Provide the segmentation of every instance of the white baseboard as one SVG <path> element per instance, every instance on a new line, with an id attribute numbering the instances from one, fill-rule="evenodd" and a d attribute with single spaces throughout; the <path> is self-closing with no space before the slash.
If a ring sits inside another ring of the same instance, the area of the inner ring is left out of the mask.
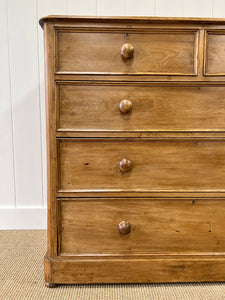
<path id="1" fill-rule="evenodd" d="M 22 229 L 20 230 L 29 229 L 46 229 L 47 227 L 47 208 L 0 208 L 0 230 L 17 230 Z"/>

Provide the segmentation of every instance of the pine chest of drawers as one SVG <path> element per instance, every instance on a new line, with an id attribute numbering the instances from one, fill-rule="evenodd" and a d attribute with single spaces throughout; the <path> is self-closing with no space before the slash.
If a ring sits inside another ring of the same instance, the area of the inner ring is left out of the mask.
<path id="1" fill-rule="evenodd" d="M 44 27 L 45 45 L 48 177 L 48 251 L 45 258 L 45 278 L 47 286 L 52 287 L 61 283 L 112 283 L 157 282 L 218 281 L 225 280 L 225 20 L 214 19 L 112 18 L 48 16 L 39 22 Z"/>

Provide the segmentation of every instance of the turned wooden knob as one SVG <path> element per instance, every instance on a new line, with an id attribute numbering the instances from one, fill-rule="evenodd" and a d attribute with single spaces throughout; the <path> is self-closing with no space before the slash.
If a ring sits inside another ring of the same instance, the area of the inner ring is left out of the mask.
<path id="1" fill-rule="evenodd" d="M 128 100 L 122 100 L 120 103 L 119 108 L 120 106 L 120 111 L 125 114 L 129 113 L 130 111 L 131 113 L 132 107 L 132 102 Z"/>
<path id="2" fill-rule="evenodd" d="M 123 221 L 119 223 L 118 226 L 119 233 L 122 235 L 126 235 L 130 233 L 131 229 L 131 227 L 129 223 L 130 222 L 124 221 Z"/>
<path id="3" fill-rule="evenodd" d="M 121 160 L 119 164 L 120 166 L 120 171 L 126 173 L 124 172 L 128 172 L 131 171 L 132 167 L 132 162 L 129 160 L 124 158 L 124 159 Z"/>
<path id="4" fill-rule="evenodd" d="M 121 57 L 124 59 L 130 59 L 132 58 L 134 53 L 134 49 L 133 45 L 132 45 L 128 43 L 127 43 L 123 45 L 122 44 L 121 51 Z"/>

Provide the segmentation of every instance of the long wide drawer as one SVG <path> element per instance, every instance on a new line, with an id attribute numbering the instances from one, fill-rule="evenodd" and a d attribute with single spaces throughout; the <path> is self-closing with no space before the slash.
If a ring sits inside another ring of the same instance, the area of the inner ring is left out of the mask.
<path id="1" fill-rule="evenodd" d="M 188 191 L 192 192 L 199 191 L 212 191 L 216 192 L 225 190 L 225 140 L 201 140 L 194 139 L 172 140 L 130 139 L 104 139 L 100 138 L 92 139 L 58 139 L 58 190 L 62 192 L 65 191 L 129 191 L 172 191 L 179 192 Z"/>
<path id="2" fill-rule="evenodd" d="M 164 30 L 164 33 L 160 30 L 144 30 L 140 33 L 130 29 L 126 30 L 114 30 L 106 31 L 94 29 L 90 30 L 77 30 L 73 29 L 69 30 L 57 30 L 56 39 L 56 72 L 63 72 L 93 74 L 116 74 L 120 75 L 127 74 L 144 74 L 149 75 L 153 74 L 162 75 L 196 75 L 197 67 L 198 45 L 198 30 Z"/>
<path id="3" fill-rule="evenodd" d="M 138 254 L 142 253 L 155 254 L 159 253 L 162 254 L 175 254 L 221 253 L 225 253 L 225 228 L 224 230 L 225 203 L 224 199 L 165 199 L 145 199 L 141 198 L 131 199 L 126 198 L 108 199 L 92 199 L 62 199 L 58 200 L 58 249 L 59 255 L 120 254 Z"/>
<path id="4" fill-rule="evenodd" d="M 81 83 L 71 82 L 65 83 L 59 82 L 57 85 L 57 130 L 92 131 L 187 131 L 225 130 L 225 86 L 167 86 L 163 85 L 157 86 L 152 85 L 132 84 L 92 83 Z"/>

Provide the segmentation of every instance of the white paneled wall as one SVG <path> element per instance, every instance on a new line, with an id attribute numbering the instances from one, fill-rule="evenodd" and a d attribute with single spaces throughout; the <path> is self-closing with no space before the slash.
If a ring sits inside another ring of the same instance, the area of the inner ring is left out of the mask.
<path id="1" fill-rule="evenodd" d="M 111 16 L 109 15 L 121 16 L 126 14 L 126 1 L 124 0 L 98 0 L 97 3 L 97 15 L 98 15 Z"/>
<path id="2" fill-rule="evenodd" d="M 186 17 L 190 16 L 191 17 L 212 17 L 213 6 L 213 2 L 215 1 L 209 0 L 183 0 L 183 16 Z"/>
<path id="3" fill-rule="evenodd" d="M 202 17 L 225 17 L 225 0 L 101 0 L 0 0 L 0 38 L 1 42 L 0 51 L 0 168 L 0 189 L 1 193 L 0 204 L 0 229 L 15 229 L 46 228 L 46 207 L 47 203 L 46 190 L 46 159 L 45 126 L 44 79 L 43 33 L 37 21 L 42 17 L 50 14 L 85 15 L 116 15 L 145 16 Z"/>
<path id="4" fill-rule="evenodd" d="M 125 7 L 126 15 L 131 16 L 154 16 L 155 14 L 155 0 L 141 0 L 135 1 L 137 0 L 126 0 Z M 166 0 L 163 1 L 166 2 Z M 103 1 L 105 0 L 101 0 Z"/>
<path id="5" fill-rule="evenodd" d="M 22 0 L 18 1 L 12 0 L 8 0 L 8 41 L 9 67 L 11 87 L 11 98 L 13 125 L 12 124 L 13 135 L 14 155 L 15 189 L 16 194 L 15 201 L 16 207 L 41 207 L 43 203 L 42 178 L 41 132 L 39 90 L 38 53 L 37 26 L 37 17 L 36 0 Z"/>
<path id="6" fill-rule="evenodd" d="M 14 169 L 13 128 L 12 121 L 11 86 L 9 64 L 8 36 L 8 29 L 7 25 L 8 21 L 7 12 L 7 0 L 2 0 L 0 3 L 0 38 L 1 42 L 0 51 L 1 64 L 0 65 L 0 142 L 0 188 L 1 194 L 0 203 L 0 207 L 4 206 L 13 207 L 15 206 L 15 192 Z"/>
<path id="7" fill-rule="evenodd" d="M 179 16 L 183 16 L 183 11 L 184 5 L 183 1 L 177 0 L 172 0 L 168 1 L 162 0 L 157 0 L 157 2 L 155 2 L 155 12 L 156 16 L 166 16 L 170 17 Z"/>

